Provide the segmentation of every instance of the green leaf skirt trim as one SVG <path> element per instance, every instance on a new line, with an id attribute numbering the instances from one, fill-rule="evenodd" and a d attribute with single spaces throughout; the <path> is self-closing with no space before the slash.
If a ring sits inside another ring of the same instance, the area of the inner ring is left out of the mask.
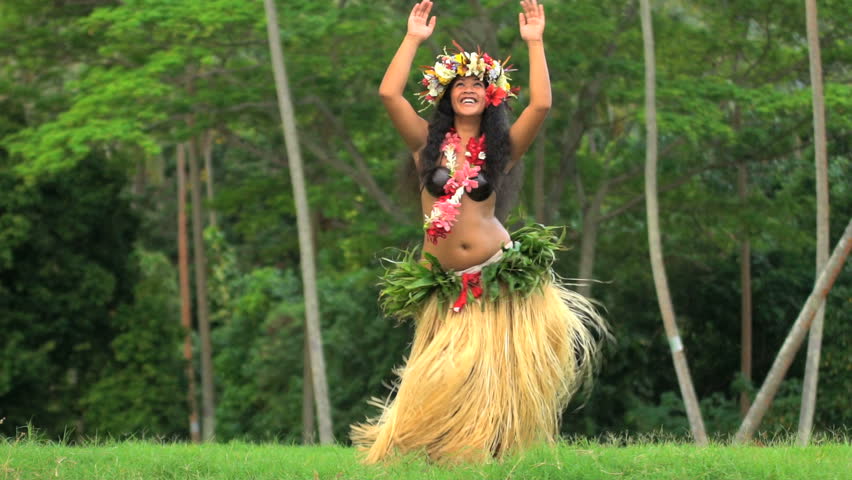
<path id="1" fill-rule="evenodd" d="M 483 289 L 481 300 L 492 301 L 502 294 L 519 295 L 525 296 L 540 288 L 544 282 L 553 279 L 551 268 L 556 258 L 556 252 L 564 248 L 560 246 L 564 235 L 563 227 L 550 227 L 534 224 L 523 227 L 511 234 L 512 246 L 503 248 L 503 257 L 497 262 L 482 268 L 480 283 Z M 442 304 L 451 305 L 461 292 L 462 285 L 460 277 L 454 272 L 443 268 L 435 257 L 427 253 L 421 261 L 418 257 L 419 247 L 401 253 L 397 260 L 386 259 L 386 269 L 380 280 L 381 292 L 379 300 L 382 308 L 387 315 L 403 320 L 415 317 L 427 299 L 437 292 Z"/>

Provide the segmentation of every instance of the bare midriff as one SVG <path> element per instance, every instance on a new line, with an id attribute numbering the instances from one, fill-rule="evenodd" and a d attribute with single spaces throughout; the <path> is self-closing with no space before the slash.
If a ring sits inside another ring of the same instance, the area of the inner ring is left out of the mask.
<path id="1" fill-rule="evenodd" d="M 490 258 L 511 239 L 508 231 L 494 215 L 497 195 L 496 192 L 484 201 L 478 202 L 472 200 L 463 194 L 461 201 L 461 207 L 454 226 L 446 238 L 439 238 L 437 244 L 428 241 L 424 233 L 424 245 L 423 252 L 433 255 L 437 258 L 444 269 L 457 271 L 466 269 L 484 262 Z M 421 206 L 425 216 L 430 212 L 436 199 L 423 189 L 421 195 Z"/>

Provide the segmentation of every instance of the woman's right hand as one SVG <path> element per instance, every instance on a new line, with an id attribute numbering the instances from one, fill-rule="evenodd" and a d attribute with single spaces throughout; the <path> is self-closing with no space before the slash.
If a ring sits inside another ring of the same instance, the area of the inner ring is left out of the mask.
<path id="1" fill-rule="evenodd" d="M 429 14 L 432 8 L 433 2 L 428 0 L 424 0 L 416 4 L 413 8 L 408 20 L 408 30 L 407 35 L 416 39 L 421 42 L 424 41 L 430 37 L 436 24 L 436 17 L 434 16 L 429 19 Z"/>

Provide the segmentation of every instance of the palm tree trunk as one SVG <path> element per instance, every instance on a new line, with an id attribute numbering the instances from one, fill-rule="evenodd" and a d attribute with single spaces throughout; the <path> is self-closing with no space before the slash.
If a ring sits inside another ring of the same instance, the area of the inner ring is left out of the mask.
<path id="1" fill-rule="evenodd" d="M 780 350 L 764 382 L 735 437 L 734 443 L 743 443 L 750 439 L 759 425 L 780 385 L 813 321 L 816 313 L 823 305 L 826 297 L 832 286 L 852 248 L 852 218 L 846 226 L 844 233 L 834 250 L 825 267 L 821 272 L 813 289 Z"/>
<path id="2" fill-rule="evenodd" d="M 212 148 L 214 133 L 212 130 L 208 130 L 203 136 L 202 153 L 204 159 L 205 169 L 205 181 L 208 205 L 212 204 L 214 196 L 214 174 L 212 162 Z M 209 222 L 212 227 L 217 228 L 217 218 L 215 210 L 212 207 L 208 209 Z"/>
<path id="3" fill-rule="evenodd" d="M 750 241 L 747 228 L 743 228 L 741 232 L 740 249 L 741 295 L 741 374 L 745 380 L 750 381 L 752 373 L 752 307 Z M 738 192 L 741 203 L 745 207 L 748 195 L 748 179 L 746 165 L 741 161 L 738 165 Z M 750 406 L 750 399 L 747 391 L 742 391 L 740 397 L 740 405 L 741 415 L 744 419 Z"/>
<path id="4" fill-rule="evenodd" d="M 264 0 L 267 20 L 267 29 L 275 79 L 279 108 L 288 155 L 291 179 L 296 206 L 302 275 L 305 300 L 305 316 L 312 375 L 312 380 L 318 419 L 320 443 L 324 445 L 333 443 L 331 412 L 327 385 L 320 327 L 318 300 L 316 284 L 315 260 L 310 222 L 310 216 L 305 187 L 303 170 L 293 109 L 281 47 L 277 14 L 273 0 Z"/>
<path id="5" fill-rule="evenodd" d="M 585 297 L 591 297 L 592 289 L 592 281 L 596 256 L 596 250 L 597 238 L 600 226 L 600 220 L 602 204 L 609 190 L 608 184 L 605 181 L 592 198 L 591 202 L 583 209 L 583 222 L 580 253 L 581 254 L 578 278 L 580 281 L 576 291 Z"/>
<path id="6" fill-rule="evenodd" d="M 646 117 L 647 138 L 646 145 L 646 168 L 645 173 L 647 217 L 650 254 L 655 286 L 667 336 L 669 340 L 678 381 L 686 409 L 692 433 L 697 444 L 706 446 L 707 438 L 697 399 L 690 375 L 682 342 L 676 325 L 675 316 L 667 282 L 659 229 L 659 216 L 657 198 L 657 131 L 655 97 L 655 64 L 653 30 L 649 0 L 640 0 L 641 16 L 645 57 Z"/>
<path id="7" fill-rule="evenodd" d="M 177 194 L 178 212 L 178 251 L 179 279 L 181 302 L 181 323 L 185 333 L 184 346 L 184 356 L 188 386 L 187 397 L 189 412 L 189 425 L 190 437 L 193 443 L 200 443 L 201 439 L 200 434 L 201 432 L 198 419 L 198 407 L 196 394 L 195 375 L 193 363 L 191 309 L 191 304 L 189 278 L 189 261 L 186 208 L 186 176 L 185 151 L 183 143 L 177 145 L 177 170 L 178 190 Z"/>
<path id="8" fill-rule="evenodd" d="M 824 100 L 816 0 L 806 0 L 807 33 L 809 52 L 812 93 L 815 154 L 817 207 L 816 258 L 816 272 L 822 271 L 827 261 L 829 248 L 829 198 L 827 168 L 827 156 Z M 808 444 L 813 424 L 818 381 L 818 374 L 823 330 L 824 308 L 819 308 L 810 329 L 805 374 L 803 386 L 803 394 L 798 431 L 798 443 L 803 446 Z"/>
<path id="9" fill-rule="evenodd" d="M 312 378 L 308 337 L 306 332 L 304 345 L 303 360 L 304 364 L 303 371 L 303 410 L 302 414 L 303 420 L 303 432 L 302 436 L 303 444 L 307 445 L 315 443 L 315 428 L 314 399 L 312 383 Z"/>
<path id="10" fill-rule="evenodd" d="M 194 141 L 189 141 L 188 145 L 192 208 L 193 246 L 196 285 L 196 300 L 201 347 L 202 407 L 202 431 L 204 442 L 213 440 L 215 433 L 215 410 L 214 379 L 212 359 L 212 347 L 206 281 L 207 281 L 206 262 L 203 235 L 203 221 L 200 173 L 197 158 L 196 146 Z"/>

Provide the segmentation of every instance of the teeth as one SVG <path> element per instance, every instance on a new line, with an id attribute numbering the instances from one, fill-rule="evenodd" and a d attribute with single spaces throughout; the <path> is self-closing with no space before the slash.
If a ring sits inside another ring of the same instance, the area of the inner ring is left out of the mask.
<path id="1" fill-rule="evenodd" d="M 473 99 L 465 99 L 461 101 L 463 102 L 461 103 L 466 104 L 474 104 L 477 102 Z"/>

